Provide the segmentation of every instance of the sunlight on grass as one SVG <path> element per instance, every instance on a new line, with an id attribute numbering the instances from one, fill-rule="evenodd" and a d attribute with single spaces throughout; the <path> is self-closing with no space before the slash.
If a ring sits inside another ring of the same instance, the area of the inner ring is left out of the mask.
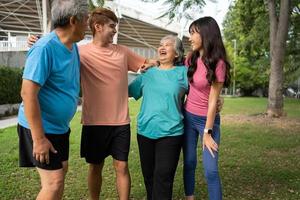
<path id="1" fill-rule="evenodd" d="M 266 108 L 267 99 L 261 98 L 226 98 L 224 108 L 221 114 L 226 118 L 226 122 L 222 126 L 222 134 L 220 150 L 220 172 L 222 180 L 224 200 L 236 200 L 245 199 L 249 200 L 278 199 L 300 199 L 300 131 L 292 126 L 283 128 L 266 125 L 252 121 L 245 123 L 230 123 L 230 115 L 247 116 L 254 116 L 259 113 L 263 113 Z M 0 130 L 0 200 L 20 199 L 25 200 L 34 199 L 39 189 L 38 176 L 34 169 L 20 169 L 18 166 L 18 140 L 16 131 L 16 127 Z M 87 165 L 83 159 L 79 157 L 81 131 L 80 118 L 81 113 L 79 111 L 74 118 L 71 124 L 72 133 L 70 139 L 70 166 L 66 181 L 64 199 L 74 200 L 87 199 L 87 186 L 86 182 L 87 172 Z M 140 167 L 136 137 L 136 117 L 140 106 L 140 102 L 130 101 L 130 113 L 132 121 L 132 129 L 131 147 L 129 161 L 129 165 L 132 179 L 131 196 L 132 199 L 145 199 L 145 191 Z M 108 158 L 105 164 L 103 178 L 103 185 L 101 199 L 117 199 L 114 180 L 115 179 L 114 170 L 112 166 L 112 159 Z M 196 180 L 196 195 L 197 199 L 208 199 L 207 192 L 202 170 L 201 155 L 201 149 L 198 147 L 198 164 Z M 290 116 L 295 122 L 300 124 L 300 101 L 293 99 L 285 99 L 285 109 L 288 113 L 287 120 Z M 174 190 L 174 200 L 184 199 L 182 176 L 182 171 L 183 165 L 181 156 L 175 179 Z"/>

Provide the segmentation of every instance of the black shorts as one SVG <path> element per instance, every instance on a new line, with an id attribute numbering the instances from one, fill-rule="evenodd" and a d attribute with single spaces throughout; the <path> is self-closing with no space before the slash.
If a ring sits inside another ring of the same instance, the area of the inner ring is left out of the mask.
<path id="1" fill-rule="evenodd" d="M 127 161 L 129 152 L 130 144 L 130 126 L 128 123 L 127 125 L 115 126 L 90 125 L 83 125 L 82 129 L 81 146 L 81 157 L 85 158 L 87 163 L 98 164 L 102 163 L 105 158 L 110 155 L 115 159 L 121 161 Z"/>
<path id="2" fill-rule="evenodd" d="M 28 129 L 18 124 L 17 131 L 18 129 L 19 141 L 19 166 L 22 167 L 37 167 L 42 169 L 51 170 L 55 170 L 63 168 L 62 163 L 63 161 L 67 161 L 69 156 L 69 142 L 70 128 L 69 131 L 63 134 L 45 134 L 48 140 L 52 143 L 53 147 L 57 150 L 56 154 L 51 152 L 51 150 L 49 154 L 50 162 L 49 164 L 43 163 L 41 163 L 34 158 L 33 155 L 33 143 L 30 129 Z"/>

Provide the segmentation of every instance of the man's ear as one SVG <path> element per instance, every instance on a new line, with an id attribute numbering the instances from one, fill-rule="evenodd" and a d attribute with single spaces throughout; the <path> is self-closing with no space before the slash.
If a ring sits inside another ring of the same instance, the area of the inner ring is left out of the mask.
<path id="1" fill-rule="evenodd" d="M 101 24 L 95 23 L 94 26 L 96 32 L 98 32 L 102 31 L 103 27 Z"/>
<path id="2" fill-rule="evenodd" d="M 71 27 L 72 26 L 76 25 L 77 21 L 76 17 L 75 16 L 71 16 L 70 19 L 69 24 L 70 22 Z"/>

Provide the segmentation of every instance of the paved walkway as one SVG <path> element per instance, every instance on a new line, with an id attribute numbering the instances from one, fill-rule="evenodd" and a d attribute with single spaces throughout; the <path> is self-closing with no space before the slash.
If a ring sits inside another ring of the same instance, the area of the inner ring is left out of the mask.
<path id="1" fill-rule="evenodd" d="M 7 128 L 12 126 L 17 125 L 17 116 L 13 116 L 11 117 L 6 119 L 0 120 L 0 129 L 2 129 Z M 77 109 L 77 111 L 81 111 L 81 106 L 78 106 Z"/>
<path id="2" fill-rule="evenodd" d="M 1 120 L 0 121 L 0 129 L 2 129 L 7 128 L 12 126 L 17 125 L 17 117 L 15 116 L 13 117 Z"/>

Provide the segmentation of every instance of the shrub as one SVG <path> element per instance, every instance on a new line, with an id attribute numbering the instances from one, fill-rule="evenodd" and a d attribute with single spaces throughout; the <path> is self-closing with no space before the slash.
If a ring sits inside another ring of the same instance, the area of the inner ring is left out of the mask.
<path id="1" fill-rule="evenodd" d="M 22 78 L 23 69 L 19 68 L 13 68 L 0 66 L 0 105 L 3 104 L 10 104 L 19 103 L 23 100 L 21 100 L 20 92 L 21 88 Z"/>

